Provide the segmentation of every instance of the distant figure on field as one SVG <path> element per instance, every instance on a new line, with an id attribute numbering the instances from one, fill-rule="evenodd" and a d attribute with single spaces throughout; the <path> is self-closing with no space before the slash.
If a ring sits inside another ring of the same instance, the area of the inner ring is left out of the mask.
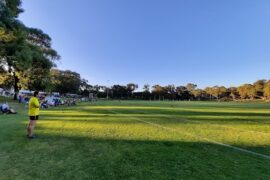
<path id="1" fill-rule="evenodd" d="M 33 132 L 36 125 L 36 121 L 38 120 L 39 116 L 39 109 L 40 107 L 39 102 L 37 97 L 38 93 L 39 92 L 35 91 L 33 97 L 30 98 L 28 106 L 29 108 L 28 112 L 29 118 L 29 124 L 27 128 L 27 136 L 30 140 L 31 139 L 35 138 L 35 134 L 34 136 Z"/>

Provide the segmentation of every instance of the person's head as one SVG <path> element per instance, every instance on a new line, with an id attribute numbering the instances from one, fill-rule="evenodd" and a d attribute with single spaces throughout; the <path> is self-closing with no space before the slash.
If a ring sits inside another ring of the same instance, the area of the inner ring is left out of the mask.
<path id="1" fill-rule="evenodd" d="M 39 92 L 37 91 L 34 92 L 34 97 L 38 97 L 37 96 Z"/>

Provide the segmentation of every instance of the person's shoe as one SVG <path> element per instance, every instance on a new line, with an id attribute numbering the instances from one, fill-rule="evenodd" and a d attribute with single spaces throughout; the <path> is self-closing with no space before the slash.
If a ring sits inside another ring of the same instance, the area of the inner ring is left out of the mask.
<path id="1" fill-rule="evenodd" d="M 26 136 L 30 139 L 33 139 L 37 137 L 34 135 L 30 136 L 28 135 Z"/>

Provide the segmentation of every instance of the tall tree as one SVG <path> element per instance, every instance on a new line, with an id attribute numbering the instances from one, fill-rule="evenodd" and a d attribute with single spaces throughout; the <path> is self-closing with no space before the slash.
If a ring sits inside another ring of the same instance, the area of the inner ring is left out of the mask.
<path id="1" fill-rule="evenodd" d="M 270 81 L 267 81 L 264 86 L 264 97 L 268 100 L 270 100 Z"/>
<path id="2" fill-rule="evenodd" d="M 196 89 L 192 91 L 192 93 L 197 100 L 201 100 L 202 97 L 204 93 L 204 91 L 200 89 Z"/>
<path id="3" fill-rule="evenodd" d="M 194 91 L 197 87 L 197 85 L 196 84 L 188 83 L 186 86 L 187 90 L 190 92 Z"/>
<path id="4" fill-rule="evenodd" d="M 52 81 L 53 85 L 53 91 L 57 91 L 63 94 L 66 93 L 72 93 L 76 94 L 79 93 L 80 88 L 81 84 L 81 79 L 80 74 L 77 73 L 69 70 L 63 71 L 55 69 L 52 69 L 51 72 Z"/>
<path id="5" fill-rule="evenodd" d="M 149 84 L 145 84 L 143 87 L 143 92 L 141 93 L 142 95 L 142 99 L 150 99 L 151 96 L 149 95 L 151 95 L 150 90 L 150 85 Z"/>
<path id="6" fill-rule="evenodd" d="M 213 99 L 214 89 L 211 87 L 207 87 L 206 86 L 205 91 L 209 96 L 211 101 Z"/>
<path id="7" fill-rule="evenodd" d="M 89 84 L 88 80 L 84 79 L 81 79 L 79 90 L 79 94 L 85 96 L 89 96 L 89 93 L 92 93 L 93 89 L 93 86 Z"/>
<path id="8" fill-rule="evenodd" d="M 128 92 L 129 98 L 131 96 L 134 91 L 138 88 L 138 85 L 133 83 L 130 83 L 126 85 L 126 87 Z"/>
<path id="9" fill-rule="evenodd" d="M 253 85 L 249 84 L 245 84 L 239 87 L 238 88 L 238 92 L 242 100 L 243 99 L 250 98 L 250 99 L 254 99 L 254 98 L 256 95 L 256 91 Z"/>
<path id="10" fill-rule="evenodd" d="M 174 85 L 168 85 L 164 87 L 164 91 L 166 91 L 163 93 L 166 93 L 168 97 L 168 98 L 172 100 L 173 99 L 175 99 L 176 95 L 176 89 Z"/>
<path id="11" fill-rule="evenodd" d="M 176 87 L 176 92 L 178 97 L 178 101 L 179 99 L 182 100 L 189 100 L 191 98 L 190 93 L 186 87 L 184 86 L 180 86 Z"/>
<path id="12" fill-rule="evenodd" d="M 149 94 L 150 90 L 150 85 L 149 84 L 145 84 L 143 88 L 144 92 L 148 92 Z"/>
<path id="13" fill-rule="evenodd" d="M 256 92 L 256 96 L 259 98 L 263 98 L 264 92 L 264 87 L 266 83 L 266 80 L 259 80 L 257 81 L 253 84 L 253 85 Z"/>
<path id="14" fill-rule="evenodd" d="M 215 86 L 211 89 L 213 89 L 212 94 L 212 95 L 218 99 L 218 101 L 220 97 L 221 99 L 221 96 L 225 94 L 227 90 L 226 89 L 224 86 Z"/>
<path id="15" fill-rule="evenodd" d="M 1 19 L 0 24 L 0 66 L 5 67 L 12 78 L 13 86 L 16 93 L 19 88 L 19 84 L 18 83 L 19 79 L 18 75 L 22 69 L 25 69 L 30 63 L 31 53 L 31 49 L 27 46 L 26 37 L 26 28 L 21 22 L 16 19 L 21 11 L 20 9 L 21 1 L 17 0 L 8 0 L 0 2 L 0 15 Z M 14 99 L 16 99 L 16 95 L 15 93 Z"/>
<path id="16" fill-rule="evenodd" d="M 156 95 L 158 95 L 159 99 L 160 100 L 161 100 L 161 96 L 162 96 L 164 92 L 164 88 L 162 86 L 158 85 L 155 85 L 151 88 L 153 88 L 152 93 Z"/>
<path id="17" fill-rule="evenodd" d="M 112 88 L 113 95 L 114 97 L 122 99 L 128 96 L 128 92 L 129 93 L 126 86 L 117 85 L 113 85 Z"/>
<path id="18" fill-rule="evenodd" d="M 22 11 L 20 7 L 22 1 L 18 0 L 6 0 L 1 6 L 0 17 L 1 15 L 0 30 L 1 35 L 0 38 L 0 66 L 7 66 L 8 72 L 13 76 L 13 87 L 15 92 L 14 99 L 17 99 L 17 94 L 21 86 L 20 81 L 22 75 L 28 76 L 30 80 L 29 85 L 31 87 L 36 87 L 37 89 L 41 89 L 44 83 L 38 82 L 48 78 L 43 78 L 49 76 L 49 70 L 53 65 L 53 60 L 59 59 L 59 56 L 56 51 L 51 48 L 51 38 L 40 30 L 33 28 L 28 28 L 22 23 L 16 19 Z"/>
<path id="19" fill-rule="evenodd" d="M 228 89 L 229 97 L 230 97 L 234 100 L 236 100 L 239 96 L 239 94 L 236 87 L 231 87 L 229 88 Z"/>

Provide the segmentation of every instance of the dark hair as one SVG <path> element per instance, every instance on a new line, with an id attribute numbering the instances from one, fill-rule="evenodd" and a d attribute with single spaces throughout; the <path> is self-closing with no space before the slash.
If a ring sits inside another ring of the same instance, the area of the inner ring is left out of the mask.
<path id="1" fill-rule="evenodd" d="M 34 92 L 34 97 L 36 97 L 37 96 L 39 92 L 37 91 Z"/>

